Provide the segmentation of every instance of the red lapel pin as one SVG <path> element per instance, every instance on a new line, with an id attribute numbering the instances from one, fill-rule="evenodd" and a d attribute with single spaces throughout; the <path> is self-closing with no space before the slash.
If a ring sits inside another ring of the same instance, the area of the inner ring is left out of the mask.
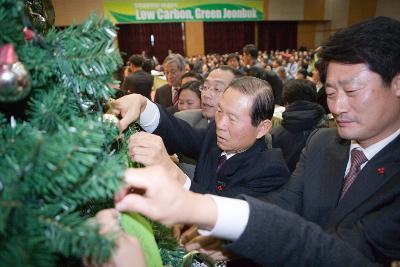
<path id="1" fill-rule="evenodd" d="M 384 167 L 381 167 L 377 168 L 378 175 L 379 174 L 383 175 L 385 171 Z"/>

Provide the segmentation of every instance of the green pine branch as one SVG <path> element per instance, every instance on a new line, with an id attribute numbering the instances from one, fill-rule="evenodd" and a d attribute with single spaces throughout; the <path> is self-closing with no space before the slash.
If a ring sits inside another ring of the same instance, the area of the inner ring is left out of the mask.
<path id="1" fill-rule="evenodd" d="M 57 211 L 49 216 L 39 216 L 38 220 L 46 230 L 46 234 L 51 248 L 53 252 L 57 252 L 67 257 L 72 257 L 77 258 L 84 257 L 93 259 L 97 262 L 103 262 L 110 257 L 113 246 L 114 237 L 111 234 L 108 239 L 98 234 L 98 228 L 96 224 L 90 224 L 85 221 L 82 221 L 82 216 L 78 213 L 69 213 L 64 210 L 60 212 L 56 210 Z"/>
<path id="2" fill-rule="evenodd" d="M 11 43 L 17 45 L 24 43 L 24 39 L 22 34 L 21 34 L 23 27 L 21 16 L 21 13 L 23 13 L 24 6 L 23 1 L 17 0 L 18 1 L 12 0 L 0 0 L 0 46 L 7 43 Z"/>
<path id="3" fill-rule="evenodd" d="M 33 95 L 29 102 L 29 110 L 27 113 L 30 119 L 31 124 L 38 129 L 48 132 L 54 132 L 62 125 L 69 121 L 73 118 L 77 118 L 80 114 L 79 109 L 76 104 L 75 99 L 71 91 L 67 88 L 60 86 L 58 86 L 47 92 L 45 91 L 40 91 Z"/>
<path id="4" fill-rule="evenodd" d="M 76 258 L 89 257 L 98 262 L 106 260 L 111 252 L 113 238 L 100 236 L 97 232 L 97 226 L 86 222 L 105 203 L 109 203 L 120 184 L 125 163 L 122 155 L 114 145 L 118 130 L 115 126 L 102 120 L 102 105 L 113 93 L 108 84 L 112 82 L 114 70 L 123 63 L 112 41 L 115 31 L 111 23 L 92 16 L 86 24 L 70 27 L 63 31 L 51 30 L 48 35 L 29 42 L 23 41 L 22 26 L 24 0 L 0 0 L 0 44 L 13 43 L 19 59 L 29 72 L 32 80 L 32 92 L 28 100 L 27 121 L 7 122 L 4 116 L 0 114 L 0 266 L 57 266 L 60 256 Z"/>

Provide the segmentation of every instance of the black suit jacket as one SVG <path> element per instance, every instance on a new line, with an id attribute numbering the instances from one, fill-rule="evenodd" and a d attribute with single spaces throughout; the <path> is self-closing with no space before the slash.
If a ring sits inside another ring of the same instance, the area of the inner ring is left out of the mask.
<path id="1" fill-rule="evenodd" d="M 272 266 L 369 266 L 376 262 L 387 264 L 392 260 L 400 259 L 400 135 L 370 160 L 364 167 L 342 200 L 338 203 L 342 187 L 345 170 L 349 155 L 349 142 L 339 138 L 335 129 L 319 129 L 310 136 L 296 169 L 288 183 L 279 190 L 268 195 L 265 202 L 247 197 L 250 207 L 250 216 L 248 224 L 242 236 L 228 247 L 237 253 L 251 258 L 260 263 Z"/>
<path id="2" fill-rule="evenodd" d="M 169 84 L 165 84 L 157 89 L 156 90 L 154 102 L 160 104 L 161 106 L 168 107 L 173 105 L 172 100 L 172 88 Z"/>
<path id="3" fill-rule="evenodd" d="M 270 191 L 278 188 L 286 182 L 289 176 L 289 172 L 285 163 L 280 149 L 267 149 L 264 138 L 259 139 L 254 145 L 244 152 L 235 155 L 224 163 L 217 174 L 216 171 L 219 158 L 222 152 L 218 147 L 216 141 L 215 123 L 211 123 L 206 129 L 194 129 L 186 122 L 168 114 L 163 108 L 159 108 L 161 117 L 159 125 L 154 133 L 161 136 L 169 153 L 178 153 L 183 154 L 197 160 L 197 165 L 190 190 L 201 193 L 208 193 L 232 197 L 242 194 L 248 194 L 254 196 L 260 196 Z M 217 178 L 223 185 L 223 189 L 220 191 L 216 189 L 217 183 Z"/>
<path id="4" fill-rule="evenodd" d="M 292 173 L 294 171 L 302 150 L 305 145 L 309 135 L 313 130 L 313 129 L 303 131 L 295 132 L 291 132 L 286 129 L 281 125 L 280 125 L 272 129 L 271 133 L 272 139 L 272 147 L 279 148 L 282 150 L 284 157 L 290 172 Z"/>

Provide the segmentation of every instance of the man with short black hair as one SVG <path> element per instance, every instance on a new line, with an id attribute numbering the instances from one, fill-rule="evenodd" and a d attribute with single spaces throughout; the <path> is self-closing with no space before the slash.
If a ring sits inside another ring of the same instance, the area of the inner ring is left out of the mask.
<path id="1" fill-rule="evenodd" d="M 134 54 L 130 56 L 130 57 L 128 60 L 127 65 L 124 70 L 124 78 L 128 77 L 131 74 L 137 71 L 142 69 L 143 62 L 144 60 L 142 56 L 140 55 Z"/>
<path id="2" fill-rule="evenodd" d="M 246 70 L 245 69 L 246 73 L 248 69 L 252 67 L 257 67 L 263 69 L 265 69 L 264 68 L 261 63 L 257 60 L 258 54 L 258 50 L 256 46 L 252 44 L 248 44 L 243 47 L 243 63 L 245 64 Z"/>
<path id="3" fill-rule="evenodd" d="M 126 78 L 122 86 L 122 89 L 130 93 L 133 93 L 140 94 L 148 98 L 151 98 L 151 93 L 154 81 L 152 75 L 142 70 L 137 70 Z"/>
<path id="4" fill-rule="evenodd" d="M 143 57 L 140 55 L 135 54 L 131 56 L 128 61 L 129 63 L 129 67 L 131 72 L 134 73 L 136 71 L 141 69 L 144 61 Z"/>
<path id="5" fill-rule="evenodd" d="M 142 67 L 144 60 L 142 56 L 134 54 L 129 59 L 129 64 L 127 73 L 128 73 L 123 82 L 120 89 L 129 93 L 137 93 L 148 97 L 150 96 L 154 81 L 153 76 L 142 69 Z"/>

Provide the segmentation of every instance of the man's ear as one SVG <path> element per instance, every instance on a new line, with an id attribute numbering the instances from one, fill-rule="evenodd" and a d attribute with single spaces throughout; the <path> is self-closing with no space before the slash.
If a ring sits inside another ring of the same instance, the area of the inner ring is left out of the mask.
<path id="1" fill-rule="evenodd" d="M 392 87 L 395 91 L 396 96 L 399 97 L 400 97 L 400 73 L 399 73 L 393 78 L 391 86 L 392 86 Z"/>
<path id="2" fill-rule="evenodd" d="M 262 137 L 267 134 L 270 130 L 272 126 L 272 124 L 271 120 L 267 119 L 259 123 L 259 125 L 257 127 L 257 139 L 261 138 Z"/>

